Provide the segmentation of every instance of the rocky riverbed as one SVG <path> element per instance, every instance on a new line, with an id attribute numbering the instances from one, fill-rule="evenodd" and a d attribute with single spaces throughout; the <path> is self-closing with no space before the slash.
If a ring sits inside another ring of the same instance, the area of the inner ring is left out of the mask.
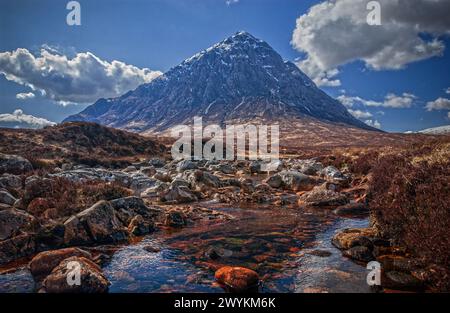
<path id="1" fill-rule="evenodd" d="M 421 265 L 411 263 L 406 252 L 379 237 L 374 229 L 368 227 L 367 178 L 355 178 L 348 170 L 324 165 L 316 160 L 285 159 L 272 166 L 273 172 L 262 172 L 262 161 L 170 161 L 162 159 L 142 160 L 122 169 L 114 169 L 65 164 L 47 171 L 35 171 L 28 160 L 18 156 L 0 154 L 0 252 L 0 292 L 125 292 L 222 291 L 305 292 L 374 291 L 366 285 L 365 263 L 377 259 L 388 269 L 384 274 L 391 288 L 421 290 L 427 277 L 421 279 Z M 73 287 L 66 284 L 68 264 L 73 261 L 81 265 L 82 285 Z"/>

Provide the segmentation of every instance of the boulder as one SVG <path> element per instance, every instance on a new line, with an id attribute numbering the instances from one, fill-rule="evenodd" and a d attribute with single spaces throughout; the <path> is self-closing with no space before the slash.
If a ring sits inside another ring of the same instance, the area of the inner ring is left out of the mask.
<path id="1" fill-rule="evenodd" d="M 20 156 L 16 155 L 11 155 L 0 153 L 0 173 L 20 174 L 25 173 L 32 170 L 33 168 L 32 164 L 26 159 Z"/>
<path id="2" fill-rule="evenodd" d="M 174 187 L 170 187 L 164 194 L 161 198 L 161 200 L 165 202 L 178 203 L 187 203 L 197 201 L 197 198 L 188 187 L 184 186 L 178 186 Z"/>
<path id="3" fill-rule="evenodd" d="M 0 211 L 0 240 L 8 239 L 23 233 L 27 233 L 34 232 L 38 227 L 38 223 L 36 219 L 31 215 L 19 210 L 13 208 Z"/>
<path id="4" fill-rule="evenodd" d="M 407 273 L 395 271 L 388 271 L 383 273 L 381 280 L 381 285 L 385 288 L 397 290 L 404 290 L 419 291 L 423 286 L 423 282 L 418 279 L 412 275 Z"/>
<path id="5" fill-rule="evenodd" d="M 152 187 L 148 188 L 141 192 L 140 197 L 143 198 L 147 198 L 149 199 L 161 197 L 161 196 L 164 192 L 164 191 L 168 190 L 170 186 L 169 184 L 164 182 L 159 181 Z"/>
<path id="6" fill-rule="evenodd" d="M 338 181 L 343 181 L 347 180 L 347 177 L 335 167 L 333 166 L 328 166 L 324 168 L 320 173 L 322 176 L 328 179 Z"/>
<path id="7" fill-rule="evenodd" d="M 110 203 L 114 210 L 116 215 L 119 220 L 124 226 L 128 226 L 131 221 L 135 216 L 140 215 L 145 220 L 150 222 L 154 220 L 157 216 L 161 214 L 160 210 L 156 209 L 152 207 L 148 207 L 141 198 L 132 196 L 130 197 L 121 198 L 110 201 Z"/>
<path id="8" fill-rule="evenodd" d="M 280 175 L 282 182 L 282 187 L 294 191 L 304 191 L 312 189 L 316 182 L 312 177 L 306 175 L 296 171 L 283 171 L 275 175 Z"/>
<path id="9" fill-rule="evenodd" d="M 0 203 L 9 205 L 13 205 L 17 200 L 14 196 L 11 195 L 8 191 L 4 190 L 0 190 Z"/>
<path id="10" fill-rule="evenodd" d="M 140 172 L 150 177 L 154 175 L 155 173 L 156 175 L 156 171 L 155 167 L 151 166 L 146 166 L 148 167 L 142 167 L 140 168 Z"/>
<path id="11" fill-rule="evenodd" d="M 4 186 L 2 187 L 7 188 L 17 189 L 22 188 L 22 181 L 21 177 L 16 175 L 5 173 L 1 176 L 0 177 L 0 186 Z"/>
<path id="12" fill-rule="evenodd" d="M 306 175 L 318 175 L 323 169 L 323 164 L 312 159 L 307 159 L 309 160 L 301 160 L 297 162 L 299 163 L 295 165 L 294 168 L 298 169 L 300 172 Z"/>
<path id="13" fill-rule="evenodd" d="M 21 234 L 6 240 L 0 241 L 0 265 L 5 264 L 20 258 L 29 256 L 35 253 L 36 247 L 35 238 L 33 234 Z"/>
<path id="14" fill-rule="evenodd" d="M 353 229 L 346 229 L 334 235 L 332 239 L 332 244 L 339 249 L 344 250 L 349 249 L 355 246 L 361 245 L 365 245 L 370 246 L 368 242 L 369 241 L 376 236 L 376 231 L 372 228 L 361 228 L 359 229 L 355 228 Z"/>
<path id="15" fill-rule="evenodd" d="M 184 226 L 187 225 L 187 218 L 183 212 L 175 210 L 171 210 L 166 213 L 164 223 L 166 226 L 179 228 Z"/>
<path id="16" fill-rule="evenodd" d="M 343 205 L 349 202 L 349 201 L 346 195 L 330 190 L 326 188 L 325 184 L 321 186 L 314 187 L 313 190 L 300 197 L 300 200 L 304 202 L 307 206 L 318 207 L 334 207 L 338 206 Z"/>
<path id="17" fill-rule="evenodd" d="M 410 273 L 416 270 L 417 270 L 418 267 L 416 263 L 413 259 L 402 256 L 394 255 L 382 255 L 378 257 L 377 256 L 377 261 L 381 263 L 381 268 L 386 271 L 394 271 L 399 272 Z"/>
<path id="18" fill-rule="evenodd" d="M 136 215 L 136 216 L 132 218 L 128 226 L 128 229 L 129 233 L 135 236 L 142 236 L 147 234 L 153 231 L 155 228 L 154 222 L 152 221 L 145 220 L 141 215 Z"/>
<path id="19" fill-rule="evenodd" d="M 277 174 L 270 177 L 266 180 L 265 181 L 267 184 L 273 188 L 281 188 L 283 184 L 283 180 L 281 176 Z"/>
<path id="20" fill-rule="evenodd" d="M 197 163 L 190 160 L 181 160 L 177 165 L 177 171 L 179 172 L 183 172 L 187 170 L 191 170 L 199 168 L 198 167 Z"/>
<path id="21" fill-rule="evenodd" d="M 216 165 L 212 165 L 208 168 L 213 171 L 217 171 L 221 172 L 225 174 L 234 174 L 236 171 L 235 167 L 234 169 L 230 164 L 220 164 Z"/>
<path id="22" fill-rule="evenodd" d="M 76 256 L 79 257 L 84 257 L 88 259 L 92 259 L 92 255 L 88 252 L 78 248 L 66 248 L 62 249 L 42 252 L 38 254 L 30 261 L 29 266 L 30 270 L 32 274 L 35 278 L 41 278 L 46 276 L 50 274 L 54 268 L 60 264 L 60 262 L 67 258 Z"/>
<path id="23" fill-rule="evenodd" d="M 368 247 L 364 246 L 355 246 L 343 251 L 344 256 L 348 257 L 354 260 L 364 262 L 369 262 L 375 259 L 373 255 L 371 250 Z"/>
<path id="24" fill-rule="evenodd" d="M 220 284 L 228 290 L 234 292 L 242 292 L 253 291 L 257 290 L 259 282 L 259 278 L 258 274 L 254 271 L 243 267 L 238 267 L 226 266 L 219 269 L 215 272 L 215 278 L 218 282 Z"/>
<path id="25" fill-rule="evenodd" d="M 148 164 L 156 168 L 161 168 L 165 166 L 165 162 L 163 160 L 156 158 L 152 158 L 154 159 L 149 160 Z"/>
<path id="26" fill-rule="evenodd" d="M 108 202 L 103 200 L 98 202 L 91 207 L 71 217 L 64 223 L 65 229 L 64 242 L 68 245 L 74 245 L 98 243 L 115 243 L 127 239 L 127 232 L 117 218 L 113 206 Z"/>
<path id="27" fill-rule="evenodd" d="M 43 287 L 46 292 L 51 293 L 103 293 L 107 292 L 110 284 L 99 268 L 95 263 L 84 257 L 79 257 L 75 256 L 63 260 L 58 266 L 54 268 L 50 275 L 47 276 L 43 282 Z M 79 267 L 80 271 L 80 284 L 77 284 L 74 280 L 74 284 L 69 284 L 69 279 L 72 278 L 73 272 Z"/>

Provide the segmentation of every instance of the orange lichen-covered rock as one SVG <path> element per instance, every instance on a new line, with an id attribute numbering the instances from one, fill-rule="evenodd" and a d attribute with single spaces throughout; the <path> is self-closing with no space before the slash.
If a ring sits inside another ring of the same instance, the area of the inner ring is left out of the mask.
<path id="1" fill-rule="evenodd" d="M 225 266 L 215 271 L 215 279 L 222 285 L 226 287 L 231 291 L 236 292 L 243 292 L 258 288 L 259 276 L 255 271 L 242 267 L 237 267 Z"/>

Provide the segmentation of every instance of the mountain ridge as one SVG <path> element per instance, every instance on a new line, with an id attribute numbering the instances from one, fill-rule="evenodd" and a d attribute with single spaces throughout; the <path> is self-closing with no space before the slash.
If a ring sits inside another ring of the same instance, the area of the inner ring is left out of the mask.
<path id="1" fill-rule="evenodd" d="M 149 83 L 141 85 L 134 90 L 114 99 L 101 99 L 78 114 L 70 116 L 63 121 L 88 121 L 137 132 L 164 131 L 174 126 L 191 122 L 194 116 L 202 116 L 205 121 L 223 124 L 231 120 L 251 120 L 259 117 L 267 121 L 309 117 L 328 122 L 342 124 L 367 130 L 376 130 L 353 117 L 341 103 L 318 88 L 310 78 L 291 62 L 284 60 L 270 45 L 246 32 L 238 32 L 222 41 L 192 56 Z"/>

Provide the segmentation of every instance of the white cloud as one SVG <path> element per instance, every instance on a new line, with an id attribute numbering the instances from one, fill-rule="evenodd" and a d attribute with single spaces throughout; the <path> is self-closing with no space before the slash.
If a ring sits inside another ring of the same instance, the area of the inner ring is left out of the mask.
<path id="1" fill-rule="evenodd" d="M 20 100 L 24 100 L 34 98 L 35 96 L 35 94 L 31 92 L 27 92 L 29 93 L 20 93 L 16 94 L 16 98 Z"/>
<path id="2" fill-rule="evenodd" d="M 373 116 L 370 112 L 366 111 L 356 110 L 348 109 L 349 113 L 353 115 L 355 117 L 359 119 L 365 119 L 369 118 Z"/>
<path id="3" fill-rule="evenodd" d="M 381 123 L 376 120 L 368 119 L 370 120 L 366 120 L 365 123 L 370 126 L 374 127 L 378 129 L 381 129 Z"/>
<path id="4" fill-rule="evenodd" d="M 240 1 L 238 0 L 227 0 L 225 1 L 228 6 L 234 4 L 238 3 Z"/>
<path id="5" fill-rule="evenodd" d="M 450 94 L 450 87 L 449 87 L 444 91 L 448 94 Z"/>
<path id="6" fill-rule="evenodd" d="M 111 62 L 102 60 L 90 52 L 76 54 L 72 59 L 53 51 L 41 49 L 39 57 L 34 55 L 26 49 L 20 48 L 14 51 L 0 53 L 0 73 L 5 75 L 6 79 L 29 87 L 33 90 L 39 91 L 42 95 L 61 103 L 90 103 L 102 98 L 115 97 L 135 88 L 141 84 L 149 82 L 161 74 L 161 72 L 151 70 L 147 68 L 140 68 L 115 60 Z"/>
<path id="7" fill-rule="evenodd" d="M 450 110 L 450 99 L 444 98 L 439 98 L 435 100 L 428 102 L 425 107 L 428 111 L 437 110 Z"/>
<path id="8" fill-rule="evenodd" d="M 21 109 L 16 109 L 12 114 L 6 113 L 8 114 L 0 114 L 0 127 L 23 128 L 41 128 L 47 126 L 52 126 L 57 124 L 46 119 L 37 117 L 30 115 L 24 114 Z"/>
<path id="9" fill-rule="evenodd" d="M 450 112 L 448 112 L 447 117 L 450 121 Z"/>
<path id="10" fill-rule="evenodd" d="M 342 104 L 348 108 L 352 107 L 356 104 L 361 104 L 365 106 L 372 107 L 402 108 L 410 108 L 414 102 L 417 98 L 414 94 L 404 93 L 400 96 L 396 95 L 392 93 L 388 93 L 385 97 L 383 101 L 367 100 L 357 96 L 350 96 L 342 95 L 337 98 Z"/>
<path id="11" fill-rule="evenodd" d="M 369 26 L 366 20 L 369 12 L 366 8 L 368 0 L 328 0 L 319 4 L 312 6 L 308 12 L 298 18 L 291 42 L 294 48 L 301 52 L 305 53 L 305 58 L 296 64 L 318 84 L 333 85 L 338 85 L 338 79 L 326 73 L 336 70 L 339 66 L 357 60 L 363 61 L 366 66 L 375 70 L 392 69 L 400 69 L 413 62 L 426 59 L 435 56 L 441 56 L 445 48 L 444 42 L 440 40 L 438 36 L 450 33 L 450 19 L 447 14 L 450 10 L 450 0 L 379 0 L 381 7 L 381 26 Z M 429 39 L 424 39 L 423 34 L 427 34 Z"/>

